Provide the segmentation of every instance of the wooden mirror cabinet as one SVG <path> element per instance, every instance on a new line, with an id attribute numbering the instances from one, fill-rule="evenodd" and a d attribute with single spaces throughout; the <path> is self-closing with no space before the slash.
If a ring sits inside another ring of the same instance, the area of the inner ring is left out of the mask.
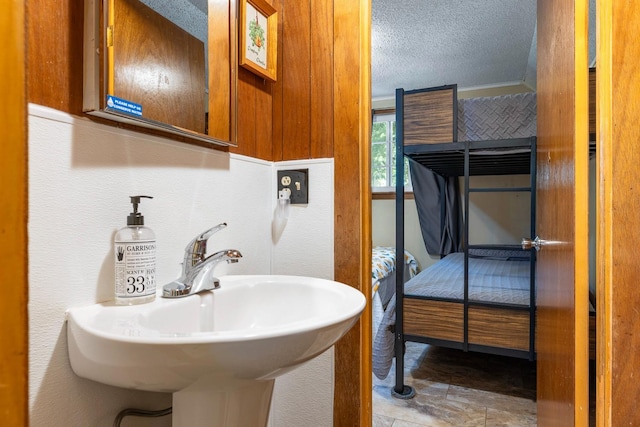
<path id="1" fill-rule="evenodd" d="M 235 25 L 237 8 L 235 1 L 219 1 L 177 0 L 166 4 L 145 0 L 85 0 L 84 17 L 84 31 L 83 112 L 96 117 L 179 135 L 189 139 L 221 146 L 236 146 L 236 102 L 237 46 Z"/>

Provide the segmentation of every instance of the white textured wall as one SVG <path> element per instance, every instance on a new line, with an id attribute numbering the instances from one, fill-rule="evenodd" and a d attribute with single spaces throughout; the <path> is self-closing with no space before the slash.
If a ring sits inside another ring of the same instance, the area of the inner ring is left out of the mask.
<path id="1" fill-rule="evenodd" d="M 530 201 L 531 193 L 525 192 L 486 193 L 470 193 L 469 234 L 470 244 L 512 244 L 519 245 L 523 237 L 536 237 L 530 235 Z M 501 187 L 529 187 L 529 175 L 515 175 L 513 176 L 496 176 L 472 177 L 470 181 L 471 188 Z M 463 188 L 462 182 L 459 188 Z"/>
<path id="2" fill-rule="evenodd" d="M 373 246 L 385 246 L 396 247 L 396 230 L 395 215 L 396 203 L 395 199 L 383 199 L 372 201 L 372 242 Z M 426 268 L 439 260 L 439 257 L 434 258 L 430 257 L 426 250 L 420 229 L 416 207 L 414 199 L 406 199 L 405 204 L 405 249 L 411 253 L 416 259 L 421 270 Z"/>
<path id="3" fill-rule="evenodd" d="M 141 205 L 146 224 L 156 232 L 158 247 L 158 281 L 160 285 L 178 276 L 185 245 L 196 234 L 224 220 L 230 225 L 211 238 L 211 248 L 238 248 L 244 256 L 240 263 L 220 266 L 219 274 L 267 274 L 271 272 L 272 254 L 286 253 L 309 239 L 312 227 L 296 226 L 302 216 L 295 210 L 279 243 L 272 242 L 272 221 L 275 196 L 274 183 L 275 169 L 272 163 L 179 143 L 98 124 L 43 107 L 31 105 L 29 119 L 29 228 L 30 426 L 111 426 L 118 411 L 126 407 L 160 409 L 171 405 L 170 394 L 131 391 L 103 385 L 76 377 L 68 363 L 64 313 L 67 308 L 111 299 L 113 294 L 112 238 L 116 230 L 125 225 L 130 208 L 129 195 L 152 194 L 154 200 L 144 200 Z M 333 219 L 332 214 L 333 187 L 325 185 L 312 194 L 312 200 L 330 199 L 331 210 L 310 203 L 304 212 L 306 217 L 326 228 L 322 234 L 312 234 L 317 243 L 309 247 L 311 254 L 320 254 L 319 260 L 303 268 L 299 264 L 277 263 L 279 273 L 332 272 Z M 295 412 L 314 412 L 317 400 L 331 401 L 331 385 L 306 394 L 307 398 L 298 401 Z M 324 379 L 333 375 L 332 358 L 326 358 L 318 370 L 296 377 L 302 381 L 317 382 L 315 377 Z M 168 417 L 154 420 L 128 417 L 122 426 L 170 426 Z M 279 400 L 299 399 L 299 394 L 280 389 L 277 384 Z M 280 408 L 276 402 L 274 412 L 286 420 L 289 407 Z M 295 227 L 302 231 L 298 234 L 288 232 Z M 324 256 L 328 247 L 332 256 Z"/>
<path id="4" fill-rule="evenodd" d="M 291 274 L 333 279 L 334 267 L 334 253 L 333 240 L 334 226 L 334 206 L 333 202 L 334 168 L 333 159 L 314 160 L 276 163 L 276 170 L 285 169 L 309 169 L 309 203 L 305 205 L 291 205 L 288 219 L 284 221 L 274 216 L 272 239 L 274 244 L 273 263 L 273 274 Z M 305 426 L 328 427 L 333 426 L 333 347 L 323 354 L 299 368 L 276 380 L 270 426 L 275 427 Z M 273 199 L 276 200 L 276 172 L 274 169 L 274 178 Z"/>

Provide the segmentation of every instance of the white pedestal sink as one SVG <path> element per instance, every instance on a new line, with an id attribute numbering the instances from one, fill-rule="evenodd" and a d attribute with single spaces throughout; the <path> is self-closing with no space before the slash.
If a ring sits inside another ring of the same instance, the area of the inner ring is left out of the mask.
<path id="1" fill-rule="evenodd" d="M 308 277 L 266 276 L 221 276 L 221 289 L 177 299 L 158 298 L 153 302 L 136 306 L 118 306 L 108 303 L 69 309 L 67 313 L 68 346 L 71 365 L 76 375 L 106 384 L 133 389 L 173 393 L 173 427 L 219 426 L 266 426 L 275 378 L 294 369 L 328 349 L 354 325 L 366 304 L 362 292 L 338 282 Z"/>

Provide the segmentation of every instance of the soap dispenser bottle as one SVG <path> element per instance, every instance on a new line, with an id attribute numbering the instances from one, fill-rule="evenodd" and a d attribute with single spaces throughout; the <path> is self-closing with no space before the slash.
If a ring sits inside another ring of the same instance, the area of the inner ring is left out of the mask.
<path id="1" fill-rule="evenodd" d="M 149 196 L 129 196 L 134 210 L 127 216 L 127 226 L 117 232 L 114 239 L 115 259 L 115 304 L 120 305 L 130 305 L 144 303 L 153 301 L 156 296 L 156 282 L 155 278 L 156 262 L 156 241 L 154 232 L 149 228 L 144 226 L 144 217 L 138 210 L 141 198 L 153 198 Z"/>

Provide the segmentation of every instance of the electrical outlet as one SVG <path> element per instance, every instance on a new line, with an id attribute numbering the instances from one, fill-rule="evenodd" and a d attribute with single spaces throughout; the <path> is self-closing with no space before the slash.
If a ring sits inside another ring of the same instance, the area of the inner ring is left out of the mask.
<path id="1" fill-rule="evenodd" d="M 278 170 L 277 173 L 278 191 L 285 189 L 289 189 L 290 193 L 290 198 L 291 204 L 308 204 L 308 169 L 297 169 L 295 170 Z"/>

